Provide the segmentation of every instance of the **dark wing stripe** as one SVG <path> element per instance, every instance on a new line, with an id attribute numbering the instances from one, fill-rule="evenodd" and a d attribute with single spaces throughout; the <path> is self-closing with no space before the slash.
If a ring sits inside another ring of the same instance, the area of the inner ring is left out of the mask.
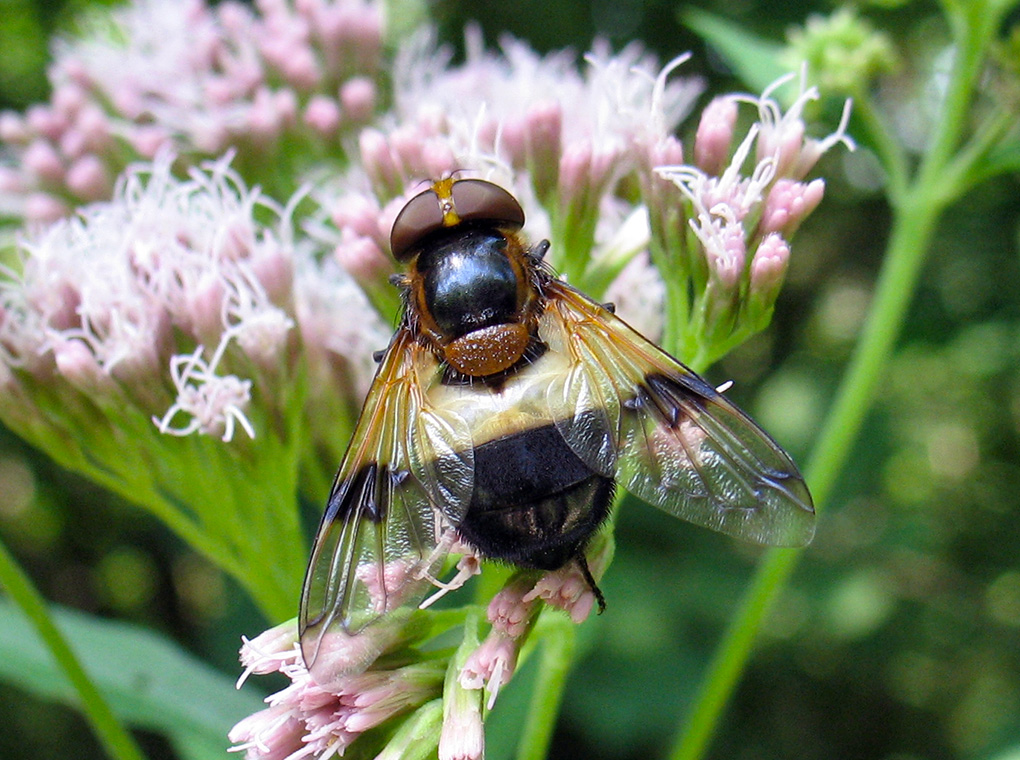
<path id="1" fill-rule="evenodd" d="M 647 340 L 591 299 L 557 280 L 545 287 L 550 303 L 542 328 L 550 332 L 547 341 L 567 352 L 572 366 L 570 386 L 555 395 L 566 400 L 567 408 L 557 407 L 551 397 L 552 414 L 571 419 L 557 425 L 574 452 L 595 469 L 602 458 L 592 451 L 591 441 L 599 432 L 598 426 L 576 422 L 596 417 L 584 404 L 599 403 L 607 412 L 606 428 L 617 450 L 617 474 L 624 486 L 640 497 L 676 516 L 747 540 L 780 545 L 803 545 L 813 536 L 814 515 L 808 490 L 791 459 L 763 430 L 694 373 Z"/>
<path id="2" fill-rule="evenodd" d="M 355 669 L 359 663 L 337 662 L 328 643 L 356 633 L 396 605 L 421 599 L 428 584 L 419 578 L 425 560 L 436 561 L 435 509 L 443 498 L 453 514 L 467 508 L 456 501 L 472 488 L 471 460 L 459 461 L 445 469 L 414 467 L 414 461 L 430 460 L 434 452 L 470 448 L 470 439 L 448 414 L 439 419 L 420 383 L 429 378 L 438 378 L 438 367 L 432 355 L 413 341 L 406 329 L 399 330 L 384 354 L 335 482 L 314 545 L 302 592 L 299 624 L 303 656 L 316 677 L 333 678 L 342 668 Z"/>

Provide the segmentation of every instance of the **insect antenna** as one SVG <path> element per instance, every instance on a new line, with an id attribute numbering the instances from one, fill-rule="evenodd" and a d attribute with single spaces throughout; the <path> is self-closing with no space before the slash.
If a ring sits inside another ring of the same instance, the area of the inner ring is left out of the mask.
<path id="1" fill-rule="evenodd" d="M 534 245 L 528 250 L 526 255 L 534 262 L 537 263 L 542 262 L 551 245 L 548 240 L 543 240 Z"/>

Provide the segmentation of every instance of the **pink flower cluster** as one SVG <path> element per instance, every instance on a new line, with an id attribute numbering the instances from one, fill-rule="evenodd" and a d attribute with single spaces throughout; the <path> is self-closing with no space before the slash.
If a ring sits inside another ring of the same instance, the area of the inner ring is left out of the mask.
<path id="1" fill-rule="evenodd" d="M 333 376 L 330 393 L 355 397 L 366 388 L 372 372 L 370 352 L 385 343 L 387 334 L 352 281 L 336 266 L 316 264 L 309 243 L 294 243 L 289 210 L 248 188 L 224 160 L 181 181 L 171 177 L 169 156 L 149 168 L 127 173 L 111 203 L 89 206 L 79 217 L 57 223 L 24 245 L 23 271 L 0 283 L 0 357 L 4 358 L 6 393 L 31 400 L 27 380 L 47 378 L 52 392 L 66 394 L 62 403 L 73 410 L 88 402 L 76 394 L 88 394 L 92 400 L 119 398 L 125 412 L 135 406 L 156 417 L 160 431 L 184 434 L 196 431 L 231 439 L 237 425 L 254 437 L 255 431 L 246 415 L 253 380 L 261 381 L 260 399 L 265 406 L 284 395 L 273 388 L 295 371 L 294 327 L 298 325 L 305 360 L 319 359 L 325 366 L 310 369 L 317 376 Z M 325 333 L 316 325 L 337 309 L 321 303 L 325 297 L 342 302 L 345 310 L 360 302 L 367 318 L 355 331 L 332 326 Z M 277 217 L 276 228 L 256 223 L 255 216 L 268 213 Z M 32 414 L 33 404 L 6 410 L 16 415 Z M 349 369 L 338 377 L 338 359 Z"/>
<path id="2" fill-rule="evenodd" d="M 371 120 L 376 111 L 382 42 L 381 8 L 362 0 L 258 0 L 258 16 L 242 3 L 230 1 L 212 7 L 198 0 L 140 0 L 116 12 L 94 36 L 58 45 L 51 75 L 54 91 L 49 104 L 33 106 L 24 114 L 0 113 L 0 139 L 8 151 L 0 165 L 0 213 L 33 221 L 50 221 L 66 215 L 79 203 L 108 199 L 115 179 L 132 159 L 153 158 L 166 148 L 191 161 L 217 157 L 229 148 L 238 153 L 237 164 L 272 159 L 282 170 L 271 184 L 288 194 L 296 188 L 294 158 L 327 155 L 339 160 L 343 155 L 342 139 Z M 293 147 L 303 143 L 310 149 L 293 154 Z"/>
<path id="3" fill-rule="evenodd" d="M 433 651 L 425 658 L 417 651 L 441 631 L 425 621 L 432 612 L 420 611 L 388 616 L 355 635 L 337 634 L 331 642 L 333 673 L 324 674 L 317 660 L 314 674 L 309 672 L 302 659 L 295 620 L 270 629 L 242 646 L 240 656 L 245 669 L 238 686 L 251 674 L 283 673 L 291 683 L 265 700 L 269 707 L 240 721 L 229 733 L 233 751 L 243 751 L 247 760 L 320 760 L 341 754 L 364 733 L 385 723 L 392 735 L 380 758 L 399 758 L 405 734 L 438 747 L 439 760 L 477 760 L 484 756 L 484 717 L 494 705 L 500 689 L 508 683 L 518 663 L 522 647 L 537 622 L 543 602 L 566 611 L 575 624 L 583 622 L 594 607 L 594 595 L 578 569 L 571 567 L 535 578 L 533 574 L 513 577 L 488 605 L 489 634 L 479 643 L 472 614 L 468 616 L 463 642 L 453 654 Z M 608 564 L 612 550 L 611 538 L 603 535 L 594 542 L 589 559 L 593 573 L 599 577 Z M 442 720 L 433 706 L 442 697 Z"/>
<path id="4" fill-rule="evenodd" d="M 693 322 L 695 342 L 713 348 L 703 360 L 710 362 L 769 323 L 772 308 L 784 278 L 790 257 L 789 239 L 823 198 L 824 180 L 803 181 L 823 153 L 836 144 L 855 148 L 845 131 L 849 115 L 849 101 L 836 131 L 820 141 L 806 137 L 802 114 L 805 104 L 819 97 L 816 88 L 803 90 L 785 114 L 770 93 L 790 81 L 791 75 L 778 81 L 760 97 L 733 95 L 716 98 L 703 111 L 694 141 L 695 164 L 655 165 L 653 173 L 675 185 L 687 203 L 682 204 L 661 186 L 655 189 L 656 203 L 650 205 L 654 228 L 666 243 L 679 222 L 672 208 L 688 204 L 687 221 L 698 243 L 697 247 L 676 246 L 688 260 L 682 265 L 695 276 L 695 303 L 690 309 L 701 316 L 702 323 Z M 757 109 L 757 120 L 739 141 L 735 138 L 739 103 L 750 103 Z M 678 142 L 671 147 L 679 158 L 682 154 Z"/>
<path id="5" fill-rule="evenodd" d="M 281 760 L 322 759 L 340 755 L 363 733 L 407 713 L 441 695 L 446 664 L 442 659 L 422 660 L 391 667 L 381 666 L 339 679 L 329 690 L 317 684 L 304 666 L 297 640 L 296 623 L 291 621 L 268 631 L 251 641 L 245 640 L 240 659 L 246 668 L 238 686 L 252 673 L 281 672 L 291 681 L 287 687 L 267 698 L 267 708 L 242 720 L 229 733 L 233 751 L 243 751 L 247 758 L 275 758 Z"/>

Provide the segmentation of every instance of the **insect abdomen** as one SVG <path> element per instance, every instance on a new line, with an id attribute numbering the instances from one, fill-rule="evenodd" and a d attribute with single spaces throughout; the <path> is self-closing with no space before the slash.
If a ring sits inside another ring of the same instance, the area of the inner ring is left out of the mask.
<path id="1" fill-rule="evenodd" d="M 458 526 L 458 532 L 484 556 L 508 561 L 521 566 L 550 570 L 560 568 L 577 555 L 608 515 L 615 481 L 595 473 L 572 451 L 552 423 L 490 441 L 474 448 L 474 493 L 469 508 Z"/>

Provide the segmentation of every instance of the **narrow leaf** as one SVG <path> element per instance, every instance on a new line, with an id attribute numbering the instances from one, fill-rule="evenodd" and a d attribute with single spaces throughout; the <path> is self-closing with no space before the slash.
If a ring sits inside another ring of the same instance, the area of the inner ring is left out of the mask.
<path id="1" fill-rule="evenodd" d="M 127 723 L 166 734 L 177 743 L 192 747 L 228 747 L 227 731 L 243 717 L 262 708 L 261 696 L 250 688 L 238 692 L 232 678 L 217 671 L 186 652 L 169 639 L 146 629 L 120 622 L 103 620 L 73 610 L 53 609 L 55 621 L 116 714 Z M 77 696 L 19 610 L 7 600 L 0 600 L 0 678 L 37 696 L 76 706 Z M 206 753 L 190 752 L 195 759 Z"/>
<path id="2" fill-rule="evenodd" d="M 751 33 L 737 24 L 719 16 L 694 8 L 688 8 L 680 13 L 680 21 L 708 42 L 736 74 L 751 90 L 759 92 L 789 72 L 790 68 L 781 63 L 781 52 L 784 46 Z"/>
<path id="3" fill-rule="evenodd" d="M 998 175 L 1020 172 L 1020 141 L 1012 141 L 997 146 L 976 162 L 971 168 L 964 181 L 972 187 Z"/>

